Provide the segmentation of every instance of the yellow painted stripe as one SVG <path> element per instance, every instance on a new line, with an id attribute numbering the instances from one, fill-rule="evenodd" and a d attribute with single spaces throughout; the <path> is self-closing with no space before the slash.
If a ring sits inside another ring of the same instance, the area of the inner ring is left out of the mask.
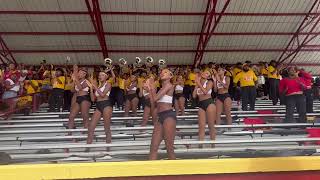
<path id="1" fill-rule="evenodd" d="M 320 157 L 282 157 L 280 158 L 256 158 L 234 159 L 188 160 L 180 160 L 170 161 L 166 160 L 156 161 L 144 161 L 122 162 L 85 163 L 59 164 L 48 164 L 26 165 L 12 165 L 0 166 L 0 179 L 6 180 L 15 179 L 31 180 L 64 179 L 96 178 L 103 177 L 118 177 L 141 176 L 179 175 L 204 174 L 238 173 L 259 172 L 297 171 L 314 170 L 320 170 Z"/>

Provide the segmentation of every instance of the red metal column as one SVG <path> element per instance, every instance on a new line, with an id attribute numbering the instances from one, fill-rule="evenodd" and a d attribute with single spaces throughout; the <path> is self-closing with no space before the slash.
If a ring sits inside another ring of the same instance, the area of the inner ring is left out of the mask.
<path id="1" fill-rule="evenodd" d="M 316 28 L 320 21 L 320 15 L 318 14 L 313 15 L 312 16 L 313 12 L 318 12 L 320 5 L 320 0 L 315 0 L 308 13 L 289 42 L 284 50 L 279 57 L 278 60 L 279 63 L 284 63 L 285 61 L 288 65 L 289 64 L 293 61 L 302 48 L 306 47 L 308 43 L 316 37 L 317 37 L 317 34 L 312 34 Z M 303 31 L 303 32 L 308 34 L 307 35 L 303 37 L 299 37 Z M 308 27 L 308 32 L 306 32 L 303 30 L 307 29 Z M 294 49 L 293 51 L 289 51 L 289 49 Z"/>
<path id="2" fill-rule="evenodd" d="M 7 46 L 2 37 L 0 35 L 0 59 L 3 65 L 4 64 L 12 63 L 16 64 L 16 61 L 10 50 Z"/>
<path id="3" fill-rule="evenodd" d="M 200 36 L 198 42 L 196 53 L 194 59 L 194 66 L 197 67 L 201 62 L 203 57 L 204 51 L 206 48 L 207 44 L 221 19 L 223 15 L 231 0 L 228 0 L 224 1 L 224 5 L 220 13 L 219 12 L 217 16 L 216 10 L 217 0 L 208 0 L 208 2 L 205 15 L 203 22 Z"/>
<path id="4" fill-rule="evenodd" d="M 108 51 L 105 38 L 105 33 L 103 27 L 103 23 L 102 21 L 100 8 L 98 0 L 91 0 L 91 5 L 89 1 L 90 0 L 85 0 L 91 19 L 93 25 L 97 36 L 100 44 L 104 59 L 105 58 L 109 57 L 108 55 Z M 91 6 L 92 3 L 92 8 Z"/>

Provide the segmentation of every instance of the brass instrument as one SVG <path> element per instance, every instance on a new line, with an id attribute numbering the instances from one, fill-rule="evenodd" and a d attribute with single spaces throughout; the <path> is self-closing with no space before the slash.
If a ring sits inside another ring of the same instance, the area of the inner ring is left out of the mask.
<path id="1" fill-rule="evenodd" d="M 146 66 L 148 67 L 152 67 L 154 61 L 152 57 L 150 56 L 149 56 L 145 58 L 146 62 Z"/>
<path id="2" fill-rule="evenodd" d="M 136 62 L 135 60 L 134 67 L 136 68 L 140 68 L 142 65 L 142 61 L 140 57 L 136 57 Z"/>
<path id="3" fill-rule="evenodd" d="M 166 61 L 163 59 L 159 59 L 158 64 L 160 69 L 162 69 L 166 67 Z"/>
<path id="4" fill-rule="evenodd" d="M 106 67 L 106 71 L 107 71 L 111 70 L 112 66 L 112 59 L 108 58 L 104 59 L 104 62 Z"/>

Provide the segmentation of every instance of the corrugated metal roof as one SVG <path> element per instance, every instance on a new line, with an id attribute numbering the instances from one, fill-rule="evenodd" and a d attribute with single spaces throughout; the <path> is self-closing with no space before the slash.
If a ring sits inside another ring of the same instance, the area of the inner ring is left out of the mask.
<path id="1" fill-rule="evenodd" d="M 88 12 L 85 1 L 75 0 L 32 0 L 28 1 L 16 0 L 0 0 L 0 11 L 46 11 L 57 12 L 53 15 L 0 14 L 0 32 L 90 32 L 92 35 L 56 35 L 52 36 L 46 35 L 22 35 L 2 35 L 9 48 L 13 50 L 100 50 L 101 48 L 90 18 L 88 14 L 67 15 L 58 13 L 62 11 Z M 164 51 L 181 50 L 189 50 L 189 53 L 180 52 L 176 53 L 169 52 L 155 53 L 109 53 L 109 57 L 117 59 L 121 57 L 134 60 L 135 56 L 153 56 L 157 59 L 162 58 L 168 59 L 170 64 L 193 64 L 194 54 L 190 51 L 195 51 L 198 44 L 199 35 L 171 36 L 150 36 L 124 35 L 105 35 L 106 43 L 109 50 L 160 50 Z M 103 14 L 102 19 L 104 32 L 143 33 L 200 33 L 204 15 L 184 16 L 157 15 Z M 223 16 L 214 33 L 224 33 L 281 32 L 294 33 L 305 16 Z M 105 13 L 116 12 L 144 12 L 149 13 L 153 12 L 172 13 L 204 13 L 208 1 L 190 0 L 110 0 L 106 1 L 99 1 L 101 11 Z M 213 35 L 205 48 L 209 50 L 220 49 L 284 49 L 293 35 L 269 35 L 265 36 L 257 35 L 232 35 L 217 36 Z M 233 0 L 226 9 L 226 13 L 307 13 L 314 1 L 306 0 L 243 0 L 239 1 Z M 19 62 L 38 63 L 44 56 L 50 62 L 59 63 L 64 62 L 66 56 L 71 55 L 83 64 L 98 63 L 102 61 L 102 53 L 68 53 L 21 53 L 13 54 Z M 204 53 L 203 63 L 212 60 L 218 62 L 231 63 L 239 61 L 251 60 L 253 62 L 277 59 L 282 52 L 210 52 Z M 300 52 L 294 62 L 301 63 L 318 63 L 320 52 L 308 52 Z M 315 45 L 307 48 L 312 49 L 318 48 L 320 40 L 318 36 L 308 44 Z M 217 12 L 221 11 L 225 1 L 218 1 Z M 303 31 L 308 32 L 309 26 Z M 319 25 L 316 29 L 320 29 Z"/>

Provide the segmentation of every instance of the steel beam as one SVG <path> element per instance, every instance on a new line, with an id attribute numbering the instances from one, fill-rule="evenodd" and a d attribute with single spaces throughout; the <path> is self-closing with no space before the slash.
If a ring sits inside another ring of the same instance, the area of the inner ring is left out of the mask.
<path id="1" fill-rule="evenodd" d="M 130 15 L 149 16 L 201 16 L 210 15 L 203 12 L 132 12 L 112 11 L 110 12 L 101 12 L 102 15 Z M 24 15 L 87 15 L 90 13 L 86 11 L 0 11 L 0 14 Z M 307 13 L 303 12 L 285 13 L 242 13 L 238 12 L 222 13 L 217 12 L 213 14 L 215 15 L 219 15 L 230 16 L 269 16 L 273 17 L 284 16 L 297 16 L 316 15 L 320 15 L 320 13 Z"/>
<path id="2" fill-rule="evenodd" d="M 311 34 L 316 28 L 320 21 L 320 15 L 310 15 L 314 12 L 318 12 L 320 5 L 320 0 L 315 0 L 310 9 L 308 13 L 298 27 L 295 33 L 291 39 L 290 40 L 285 49 L 281 54 L 278 59 L 279 64 L 280 63 L 284 63 L 285 61 L 288 65 L 289 64 L 294 60 L 297 55 L 307 44 L 309 42 L 317 36 L 317 34 L 313 35 Z M 308 29 L 308 33 L 306 36 L 300 37 L 300 33 L 304 31 L 305 32 L 306 27 L 310 28 Z M 288 51 L 288 49 L 294 49 L 294 51 Z"/>
<path id="3" fill-rule="evenodd" d="M 108 51 L 104 34 L 103 25 L 100 8 L 98 0 L 91 0 L 91 5 L 89 1 L 90 0 L 85 0 L 86 5 L 91 19 L 91 21 L 94 27 L 94 29 L 99 41 L 101 49 L 102 54 L 103 52 L 103 57 L 105 58 L 109 57 L 108 52 Z"/>
<path id="4" fill-rule="evenodd" d="M 15 59 L 13 55 L 12 56 L 12 51 L 10 50 L 1 36 L 0 34 L 0 59 L 2 63 L 3 64 L 7 64 L 12 63 L 17 64 Z"/>
<path id="5" fill-rule="evenodd" d="M 128 32 L 104 32 L 104 35 L 113 36 L 198 36 L 202 34 L 198 32 L 193 32 L 171 33 L 148 33 L 142 32 L 138 33 Z M 212 35 L 217 36 L 288 36 L 295 35 L 295 33 L 293 32 L 213 32 Z M 29 35 L 38 36 L 44 35 L 48 36 L 59 35 L 74 35 L 78 36 L 87 35 L 96 35 L 96 32 L 0 32 L 0 34 L 5 35 L 27 36 Z M 300 32 L 299 35 L 320 35 L 320 32 Z M 209 35 L 206 33 L 204 33 L 204 35 Z"/>
<path id="6" fill-rule="evenodd" d="M 193 64 L 196 68 L 201 62 L 203 57 L 204 51 L 206 48 L 207 44 L 212 36 L 212 34 L 215 30 L 221 19 L 231 0 L 222 1 L 224 2 L 224 3 L 223 7 L 219 15 L 214 15 L 216 14 L 216 10 L 217 0 L 208 0 L 206 11 L 203 21 L 201 30 L 201 34 L 199 38 L 197 48 L 194 59 L 194 64 Z"/>
<path id="7" fill-rule="evenodd" d="M 160 50 L 141 50 L 139 49 L 135 50 L 117 49 L 111 50 L 113 49 L 109 50 L 108 51 L 108 52 L 113 53 L 194 53 L 198 52 L 196 50 L 184 49 L 180 49 Z M 11 50 L 12 53 L 100 53 L 103 51 L 101 50 L 88 50 L 82 49 L 84 50 Z M 270 52 L 281 52 L 285 50 L 283 49 L 206 49 L 202 51 L 205 52 L 257 52 L 261 53 Z M 308 49 L 302 49 L 299 51 L 310 52 L 320 52 L 320 48 L 312 48 Z M 286 51 L 295 51 L 295 49 L 289 49 Z"/>

